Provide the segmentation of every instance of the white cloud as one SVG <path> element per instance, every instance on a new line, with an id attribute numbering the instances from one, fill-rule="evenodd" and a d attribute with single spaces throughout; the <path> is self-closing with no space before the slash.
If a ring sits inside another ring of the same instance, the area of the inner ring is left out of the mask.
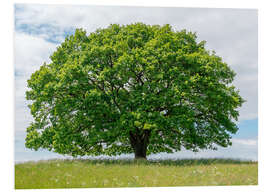
<path id="1" fill-rule="evenodd" d="M 256 139 L 232 139 L 233 146 L 234 145 L 242 145 L 253 146 L 257 146 L 258 144 L 258 140 Z"/>
<path id="2" fill-rule="evenodd" d="M 15 32 L 14 37 L 14 42 L 15 70 L 18 74 L 19 75 L 24 76 L 28 76 L 36 70 L 45 62 L 49 62 L 49 57 L 56 47 L 56 45 L 47 41 L 40 37 L 30 35 L 25 33 Z"/>
<path id="3" fill-rule="evenodd" d="M 27 89 L 27 79 L 29 79 L 31 74 L 37 70 L 45 61 L 49 63 L 49 55 L 52 53 L 56 46 L 55 44 L 50 43 L 39 37 L 32 36 L 22 33 L 15 32 L 14 39 L 14 50 L 15 74 L 16 72 L 15 81 L 15 131 L 25 130 L 29 123 L 32 119 L 30 112 L 27 106 L 28 103 L 25 98 L 25 92 Z"/>
<path id="4" fill-rule="evenodd" d="M 196 153 L 183 149 L 182 151 L 171 154 L 163 153 L 155 155 L 150 156 L 149 158 L 156 159 L 158 158 L 163 159 L 174 159 L 195 158 L 222 158 L 248 160 L 257 161 L 258 159 L 258 140 L 256 139 L 232 139 L 232 146 L 225 148 L 223 148 L 219 147 L 217 151 L 211 150 L 203 150 Z"/>

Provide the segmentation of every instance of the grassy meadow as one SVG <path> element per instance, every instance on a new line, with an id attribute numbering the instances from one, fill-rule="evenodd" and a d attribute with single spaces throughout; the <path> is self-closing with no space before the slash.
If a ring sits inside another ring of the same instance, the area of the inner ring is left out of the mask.
<path id="1" fill-rule="evenodd" d="M 222 159 L 212 159 L 172 160 L 145 161 L 143 160 L 136 161 L 130 160 L 89 160 L 75 159 L 73 160 L 53 160 L 33 162 L 28 162 L 15 164 L 15 189 L 72 188 L 131 187 L 157 187 L 180 186 L 201 186 L 234 185 L 258 185 L 258 163 L 256 162 Z"/>

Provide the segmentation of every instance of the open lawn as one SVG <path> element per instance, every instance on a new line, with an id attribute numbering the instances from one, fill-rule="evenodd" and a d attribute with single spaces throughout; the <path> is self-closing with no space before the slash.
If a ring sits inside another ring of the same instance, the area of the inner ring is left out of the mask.
<path id="1" fill-rule="evenodd" d="M 195 186 L 228 185 L 258 185 L 258 163 L 245 161 L 218 159 L 209 159 L 179 160 L 175 161 L 171 160 L 147 161 L 119 160 L 86 160 L 76 159 L 74 160 L 53 160 L 34 162 L 28 162 L 15 164 L 15 189 L 68 188 L 85 188 L 108 187 L 142 187 Z"/>

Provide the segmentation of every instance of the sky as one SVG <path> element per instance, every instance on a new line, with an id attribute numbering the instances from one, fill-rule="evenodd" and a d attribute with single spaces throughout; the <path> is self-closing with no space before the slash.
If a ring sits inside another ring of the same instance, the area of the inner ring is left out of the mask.
<path id="1" fill-rule="evenodd" d="M 83 28 L 89 33 L 93 32 L 98 28 L 103 28 L 113 23 L 124 24 L 128 24 L 136 22 L 142 22 L 148 24 L 169 24 L 176 30 L 186 29 L 197 33 L 198 41 L 206 40 L 207 49 L 211 50 L 215 50 L 217 55 L 221 56 L 226 63 L 237 73 L 233 84 L 240 90 L 240 94 L 246 101 L 240 109 L 240 116 L 237 123 L 239 128 L 238 134 L 234 135 L 232 141 L 233 145 L 229 148 L 221 148 L 217 151 L 206 150 L 195 154 L 188 151 L 183 151 L 172 154 L 161 154 L 149 156 L 152 158 L 174 158 L 221 157 L 258 160 L 258 118 L 258 20 L 257 10 L 251 9 L 175 8 L 149 7 L 92 6 L 56 5 L 15 4 L 14 56 L 15 80 L 15 161 L 22 161 L 46 159 L 60 157 L 64 157 L 44 150 L 35 152 L 24 147 L 24 141 L 26 134 L 26 130 L 32 119 L 30 112 L 27 106 L 29 103 L 25 98 L 25 94 L 27 81 L 32 73 L 36 71 L 45 62 L 50 63 L 49 57 L 60 43 L 64 40 L 67 35 L 73 34 L 76 28 Z"/>

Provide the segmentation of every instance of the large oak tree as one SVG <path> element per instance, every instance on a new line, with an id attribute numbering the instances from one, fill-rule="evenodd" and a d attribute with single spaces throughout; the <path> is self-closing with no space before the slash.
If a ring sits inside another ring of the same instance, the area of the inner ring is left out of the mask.
<path id="1" fill-rule="evenodd" d="M 55 152 L 74 156 L 93 155 L 115 155 L 135 152 L 135 158 L 146 158 L 146 155 L 153 153 L 179 151 L 183 148 L 194 151 L 201 149 L 214 149 L 218 146 L 226 147 L 231 144 L 231 134 L 236 133 L 238 129 L 235 123 L 239 115 L 238 109 L 244 101 L 239 94 L 239 92 L 232 84 L 235 74 L 225 62 L 216 54 L 205 49 L 205 41 L 197 42 L 195 33 L 184 31 L 174 31 L 170 25 L 147 25 L 139 23 L 128 25 L 111 25 L 107 28 L 98 30 L 88 35 L 81 29 L 76 30 L 75 34 L 68 36 L 51 56 L 51 63 L 42 65 L 31 77 L 28 81 L 28 90 L 25 95 L 31 102 L 30 108 L 34 120 L 27 129 L 26 147 L 34 149 L 44 148 Z"/>

